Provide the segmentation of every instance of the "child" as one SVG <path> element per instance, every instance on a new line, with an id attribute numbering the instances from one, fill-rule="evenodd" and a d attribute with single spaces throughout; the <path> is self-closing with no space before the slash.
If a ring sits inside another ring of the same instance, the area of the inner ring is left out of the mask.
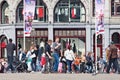
<path id="1" fill-rule="evenodd" d="M 45 53 L 42 54 L 42 55 L 40 64 L 42 68 L 41 70 L 42 74 L 45 70 L 46 60 Z"/>
<path id="2" fill-rule="evenodd" d="M 80 65 L 81 59 L 77 54 L 75 58 L 75 59 L 72 64 L 72 71 L 75 72 L 79 72 L 80 70 Z"/>
<path id="3" fill-rule="evenodd" d="M 61 73 L 62 73 L 62 62 L 59 62 L 58 68 L 58 72 Z"/>
<path id="4" fill-rule="evenodd" d="M 58 72 L 61 73 L 66 73 L 67 67 L 66 60 L 64 56 L 63 56 L 61 57 L 60 58 L 58 68 Z"/>

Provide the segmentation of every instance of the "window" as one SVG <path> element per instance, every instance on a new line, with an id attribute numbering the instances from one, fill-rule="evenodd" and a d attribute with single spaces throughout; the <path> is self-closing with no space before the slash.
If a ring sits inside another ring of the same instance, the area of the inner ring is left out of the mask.
<path id="1" fill-rule="evenodd" d="M 114 33 L 113 33 L 112 37 L 112 41 L 117 44 L 118 44 L 120 40 L 119 35 L 120 34 L 116 32 Z"/>
<path id="2" fill-rule="evenodd" d="M 102 34 L 99 34 L 97 37 L 97 44 L 102 44 Z M 93 43 L 95 46 L 95 40 L 96 42 L 95 38 L 95 34 L 94 33 L 93 39 Z"/>
<path id="3" fill-rule="evenodd" d="M 17 22 L 23 22 L 23 1 L 21 1 L 18 6 L 17 9 L 16 14 L 17 18 L 16 16 L 17 20 L 16 18 Z"/>
<path id="4" fill-rule="evenodd" d="M 120 15 L 120 0 L 111 0 L 111 15 Z"/>
<path id="5" fill-rule="evenodd" d="M 34 21 L 48 22 L 48 11 L 46 6 L 44 2 L 42 1 L 44 0 L 37 0 L 36 3 L 35 14 Z"/>
<path id="6" fill-rule="evenodd" d="M 42 1 L 44 0 L 37 0 L 36 3 L 35 11 L 34 22 L 47 22 L 48 20 L 48 11 L 46 6 L 44 2 Z M 19 3 L 19 4 L 16 11 L 16 18 L 17 22 L 16 20 L 17 23 L 23 22 L 23 0 Z"/>
<path id="7" fill-rule="evenodd" d="M 54 10 L 54 21 L 57 22 L 82 22 L 80 23 L 85 22 L 85 18 L 87 17 L 85 17 L 86 13 L 85 15 L 85 9 L 84 5 L 79 1 L 81 0 L 60 0 L 56 6 Z"/>
<path id="8" fill-rule="evenodd" d="M 3 1 L 1 7 L 2 14 L 1 18 L 1 22 L 2 24 L 6 24 L 9 23 L 9 12 L 8 3 L 5 1 Z"/>

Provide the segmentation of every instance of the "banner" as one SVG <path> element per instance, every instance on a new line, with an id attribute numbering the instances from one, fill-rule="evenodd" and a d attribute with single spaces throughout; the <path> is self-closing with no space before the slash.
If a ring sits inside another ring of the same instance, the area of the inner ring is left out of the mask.
<path id="1" fill-rule="evenodd" d="M 24 12 L 23 10 L 24 18 L 24 35 L 26 36 L 30 36 L 30 35 L 32 28 L 32 21 L 34 20 L 35 8 L 35 0 L 24 0 Z"/>
<path id="2" fill-rule="evenodd" d="M 96 31 L 96 34 L 103 34 L 104 32 L 104 10 L 105 0 L 95 0 L 95 19 L 96 17 L 95 22 L 96 26 L 95 24 Z"/>

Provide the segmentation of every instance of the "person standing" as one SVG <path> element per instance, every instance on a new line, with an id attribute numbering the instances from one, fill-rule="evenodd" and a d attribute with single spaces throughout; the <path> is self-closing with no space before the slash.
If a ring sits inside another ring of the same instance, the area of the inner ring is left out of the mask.
<path id="1" fill-rule="evenodd" d="M 7 51 L 7 55 L 8 63 L 7 72 L 10 68 L 12 72 L 14 71 L 13 64 L 13 58 L 14 50 L 16 50 L 16 47 L 14 43 L 12 43 L 12 39 L 9 39 L 9 42 L 6 47 Z"/>
<path id="2" fill-rule="evenodd" d="M 118 68 L 118 61 L 117 63 L 118 55 L 118 50 L 116 46 L 112 43 L 110 46 L 110 53 L 108 55 L 108 59 L 109 63 L 107 69 L 107 71 L 105 72 L 109 73 L 112 63 L 113 63 L 113 67 L 114 71 L 113 70 L 114 74 L 117 70 Z"/>
<path id="3" fill-rule="evenodd" d="M 46 70 L 49 72 L 53 71 L 52 70 L 52 62 L 51 49 L 52 40 L 48 40 L 48 41 L 45 47 L 46 59 L 47 63 L 46 66 Z"/>
<path id="4" fill-rule="evenodd" d="M 93 63 L 92 56 L 92 52 L 88 52 L 88 55 L 86 57 L 86 64 L 88 68 L 87 67 L 88 71 L 88 72 L 92 73 L 93 71 Z"/>
<path id="5" fill-rule="evenodd" d="M 53 71 L 56 72 L 57 72 L 58 68 L 59 61 L 59 57 L 61 54 L 61 43 L 60 45 L 59 40 L 58 36 L 55 40 L 55 42 L 53 44 L 53 54 L 54 60 Z"/>
<path id="6" fill-rule="evenodd" d="M 32 69 L 32 71 L 36 71 L 36 63 L 38 54 L 38 50 L 37 46 L 34 46 L 33 49 L 33 51 L 31 51 L 31 55 L 35 55 L 34 56 L 32 59 L 31 65 Z"/>
<path id="7" fill-rule="evenodd" d="M 72 51 L 70 44 L 67 48 L 67 49 L 64 54 L 64 56 L 65 56 L 68 68 L 67 72 L 70 73 L 71 73 L 72 69 L 71 70 L 72 63 L 75 59 L 75 56 L 73 50 Z"/>

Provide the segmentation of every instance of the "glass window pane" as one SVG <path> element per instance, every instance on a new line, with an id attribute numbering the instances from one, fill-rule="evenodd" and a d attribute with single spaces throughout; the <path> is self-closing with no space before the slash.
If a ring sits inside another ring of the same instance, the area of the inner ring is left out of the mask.
<path id="1" fill-rule="evenodd" d="M 70 35 L 70 31 L 68 29 L 67 31 L 67 36 L 69 36 Z"/>
<path id="2" fill-rule="evenodd" d="M 79 29 L 78 34 L 80 37 L 82 33 L 81 34 L 81 30 L 80 31 Z"/>
<path id="3" fill-rule="evenodd" d="M 40 31 L 36 31 L 37 36 L 40 36 Z"/>
<path id="4" fill-rule="evenodd" d="M 62 30 L 59 30 L 59 36 L 62 36 Z"/>
<path id="5" fill-rule="evenodd" d="M 75 37 L 76 36 L 78 36 L 78 31 L 76 29 L 74 32 Z"/>
<path id="6" fill-rule="evenodd" d="M 111 15 L 120 15 L 120 1 L 112 0 L 111 3 Z"/>
<path id="7" fill-rule="evenodd" d="M 32 21 L 36 22 L 40 22 L 39 21 L 43 22 L 47 22 L 48 20 L 48 11 L 46 6 L 44 2 L 42 1 L 44 0 L 36 0 L 36 4 L 35 11 L 34 20 Z M 22 15 L 23 9 L 23 1 L 21 1 L 18 6 L 16 11 L 17 19 L 16 17 L 17 22 L 23 22 L 23 13 Z"/>
<path id="8" fill-rule="evenodd" d="M 66 36 L 66 30 L 63 30 L 63 36 Z"/>
<path id="9" fill-rule="evenodd" d="M 85 30 L 82 30 L 82 36 L 85 36 Z"/>
<path id="10" fill-rule="evenodd" d="M 61 2 L 60 0 L 56 6 L 54 13 L 54 21 L 57 22 L 85 22 L 85 19 L 82 18 L 85 18 L 85 13 L 85 9 L 83 5 L 80 1 L 81 0 L 61 0 Z M 82 16 L 83 14 L 84 16 Z"/>
<path id="11" fill-rule="evenodd" d="M 8 5 L 9 6 L 7 2 L 5 0 L 2 5 L 1 3 L 2 7 L 1 5 L 2 8 L 0 9 L 2 10 L 1 13 L 2 11 L 1 16 L 2 14 L 1 18 L 1 22 L 2 24 L 6 24 L 9 23 L 9 13 L 8 15 L 9 11 Z"/>
<path id="12" fill-rule="evenodd" d="M 47 35 L 48 37 L 48 31 L 45 30 L 44 32 L 46 37 Z"/>

